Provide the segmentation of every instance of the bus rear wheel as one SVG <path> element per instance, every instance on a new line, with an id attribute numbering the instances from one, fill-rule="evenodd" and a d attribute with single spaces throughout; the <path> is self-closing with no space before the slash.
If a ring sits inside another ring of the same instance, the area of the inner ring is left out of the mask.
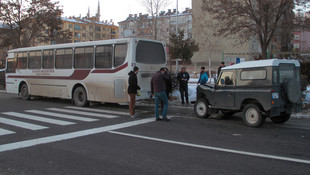
<path id="1" fill-rule="evenodd" d="M 82 87 L 77 87 L 74 91 L 73 98 L 73 102 L 74 100 L 75 105 L 79 106 L 84 107 L 89 105 L 89 101 L 87 99 L 87 94 L 84 88 Z"/>
<path id="2" fill-rule="evenodd" d="M 25 83 L 21 86 L 20 90 L 20 94 L 21 92 L 22 99 L 27 100 L 31 99 L 30 98 L 29 91 L 28 87 L 26 83 Z"/>

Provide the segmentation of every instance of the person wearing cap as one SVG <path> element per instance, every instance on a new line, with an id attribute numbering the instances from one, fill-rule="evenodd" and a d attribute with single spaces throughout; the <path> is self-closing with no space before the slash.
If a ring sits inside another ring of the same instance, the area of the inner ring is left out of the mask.
<path id="1" fill-rule="evenodd" d="M 166 121 L 170 121 L 170 119 L 168 119 L 166 113 L 167 113 L 168 105 L 168 98 L 166 92 L 166 82 L 169 81 L 169 77 L 167 73 L 166 75 L 166 69 L 164 68 L 162 68 L 152 76 L 151 83 L 151 93 L 155 98 L 155 115 L 156 119 L 154 120 L 159 121 L 161 120 Z M 159 118 L 159 105 L 160 101 L 163 101 L 164 106 L 163 104 L 162 117 L 164 118 Z"/>
<path id="2" fill-rule="evenodd" d="M 128 82 L 128 89 L 127 89 L 129 97 L 130 97 L 129 110 L 131 119 L 132 118 L 136 118 L 137 116 L 135 114 L 135 105 L 136 101 L 135 101 L 138 90 L 140 90 L 140 88 L 138 84 L 137 76 L 139 69 L 136 65 L 131 72 L 130 70 L 129 74 L 128 72 L 129 77 Z"/>
<path id="3" fill-rule="evenodd" d="M 208 75 L 206 71 L 205 73 L 205 67 L 201 67 L 201 70 L 199 79 L 197 83 L 198 84 L 204 85 L 204 84 L 208 82 Z"/>

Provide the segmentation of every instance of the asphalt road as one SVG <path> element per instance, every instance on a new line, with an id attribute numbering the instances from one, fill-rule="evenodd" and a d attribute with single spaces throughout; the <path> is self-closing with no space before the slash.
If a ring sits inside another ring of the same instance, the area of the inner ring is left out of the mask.
<path id="1" fill-rule="evenodd" d="M 231 174 L 241 175 L 258 174 L 300 174 L 305 175 L 310 173 L 310 120 L 304 119 L 292 119 L 281 125 L 274 124 L 269 120 L 260 128 L 250 128 L 244 125 L 240 117 L 234 116 L 228 119 L 198 119 L 194 117 L 192 107 L 169 106 L 168 116 L 172 118 L 170 122 L 154 121 L 154 111 L 152 106 L 137 106 L 138 119 L 131 119 L 128 115 L 128 106 L 124 105 L 106 104 L 96 105 L 85 108 L 76 108 L 69 100 L 49 99 L 44 98 L 26 101 L 15 95 L 0 93 L 0 175 L 63 175 L 140 174 Z"/>

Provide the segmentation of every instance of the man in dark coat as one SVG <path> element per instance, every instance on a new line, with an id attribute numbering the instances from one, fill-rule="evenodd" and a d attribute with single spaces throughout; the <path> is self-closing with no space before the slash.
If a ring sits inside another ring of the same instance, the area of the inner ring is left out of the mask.
<path id="1" fill-rule="evenodd" d="M 135 114 L 135 100 L 137 92 L 141 88 L 138 85 L 137 75 L 139 70 L 139 69 L 136 65 L 133 69 L 133 71 L 131 71 L 128 73 L 129 77 L 128 82 L 128 94 L 130 98 L 129 108 L 130 116 L 130 117 L 134 118 L 138 117 Z"/>
<path id="2" fill-rule="evenodd" d="M 168 119 L 166 115 L 168 107 L 168 100 L 166 92 L 166 83 L 169 79 L 168 75 L 165 72 L 165 68 L 161 68 L 160 71 L 156 72 L 152 77 L 151 82 L 151 92 L 153 97 L 154 95 L 155 99 L 155 113 L 156 121 L 162 120 L 167 121 L 171 120 L 169 119 Z M 160 119 L 159 116 L 159 105 L 160 101 L 163 101 L 164 105 L 162 115 L 163 119 Z"/>
<path id="3" fill-rule="evenodd" d="M 186 68 L 184 67 L 182 68 L 180 73 L 178 73 L 177 78 L 179 82 L 179 88 L 181 95 L 182 104 L 184 104 L 184 93 L 185 95 L 186 103 L 189 104 L 188 93 L 188 82 L 190 78 L 189 74 L 186 72 Z"/>

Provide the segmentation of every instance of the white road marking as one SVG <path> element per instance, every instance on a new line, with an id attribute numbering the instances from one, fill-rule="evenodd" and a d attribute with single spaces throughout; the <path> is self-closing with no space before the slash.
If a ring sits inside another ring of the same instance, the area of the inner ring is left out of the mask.
<path id="1" fill-rule="evenodd" d="M 5 118 L 0 117 L 0 123 L 4 123 L 5 124 L 14 126 L 26 129 L 33 130 L 39 130 L 48 128 L 48 127 L 32 124 L 24 122 L 13 120 Z"/>
<path id="2" fill-rule="evenodd" d="M 11 134 L 14 134 L 15 132 L 7 130 L 0 128 L 0 136 Z"/>
<path id="3" fill-rule="evenodd" d="M 250 156 L 263 158 L 279 160 L 286 161 L 295 162 L 299 163 L 310 164 L 310 160 L 297 159 L 293 158 L 278 156 L 276 156 L 264 154 L 250 152 L 235 150 L 222 148 L 209 146 L 194 144 L 183 142 L 176 141 L 163 139 L 150 137 L 132 134 L 125 133 L 114 131 L 109 131 L 109 133 L 131 137 L 133 137 L 141 139 L 150 140 L 154 141 L 167 143 L 180 145 L 185 146 L 193 147 L 198 148 L 211 150 L 216 151 L 225 152 Z"/>
<path id="4" fill-rule="evenodd" d="M 93 108 L 80 107 L 74 106 L 68 106 L 64 108 L 74 109 L 87 111 L 91 111 L 95 112 L 104 113 L 116 114 L 121 115 L 129 115 L 129 113 L 127 112 L 114 111 L 110 110 L 97 109 Z"/>
<path id="5" fill-rule="evenodd" d="M 58 113 L 44 111 L 36 110 L 26 110 L 26 112 L 38 114 L 46 115 L 55 117 L 68 119 L 81 121 L 90 122 L 96 121 L 99 119 L 95 119 L 89 118 L 81 117 L 70 115 Z"/>
<path id="6" fill-rule="evenodd" d="M 43 122 L 48 123 L 59 125 L 63 125 L 61 126 L 75 124 L 74 122 L 70 122 L 59 120 L 52 119 L 48 118 L 40 117 L 26 114 L 13 112 L 4 112 L 6 113 L 1 113 L 3 114 L 17 117 L 27 119 Z"/>
<path id="7" fill-rule="evenodd" d="M 75 114 L 90 116 L 94 117 L 109 118 L 115 118 L 119 116 L 105 114 L 101 114 L 88 112 L 84 112 L 75 110 L 62 109 L 58 108 L 47 108 L 47 110 L 56 111 L 68 113 Z"/>
<path id="8" fill-rule="evenodd" d="M 2 152 L 19 149 L 38 145 L 43 144 L 51 143 L 59 141 L 62 141 L 75 138 L 91 135 L 105 132 L 120 129 L 139 125 L 149 123 L 154 121 L 154 118 L 146 118 L 148 119 L 137 120 L 129 122 L 118 124 L 107 126 L 96 128 L 85 130 L 70 133 L 40 138 L 29 140 L 11 143 L 0 145 L 0 153 Z"/>

